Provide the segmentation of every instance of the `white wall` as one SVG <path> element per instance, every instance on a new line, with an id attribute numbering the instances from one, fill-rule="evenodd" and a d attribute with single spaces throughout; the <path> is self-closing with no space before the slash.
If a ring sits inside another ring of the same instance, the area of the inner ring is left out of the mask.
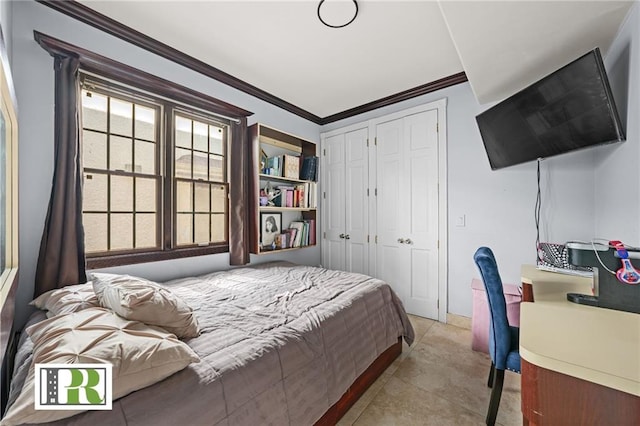
<path id="1" fill-rule="evenodd" d="M 478 104 L 467 82 L 400 103 L 324 126 L 323 132 L 443 98 L 447 97 L 448 189 L 448 233 L 449 253 L 448 312 L 471 317 L 472 295 L 470 287 L 471 278 L 479 276 L 472 258 L 475 251 L 482 244 L 494 249 L 504 282 L 520 283 L 520 264 L 534 263 L 536 258 L 534 212 L 536 193 L 536 165 L 532 163 L 495 171 L 491 171 L 474 117 L 487 108 Z M 546 160 L 542 163 L 543 209 L 542 241 L 564 242 L 570 239 L 590 238 L 594 229 L 593 198 L 593 151 L 581 151 Z M 465 215 L 466 227 L 455 227 L 456 218 Z"/>
<path id="2" fill-rule="evenodd" d="M 602 238 L 619 240 L 629 245 L 640 246 L 640 157 L 640 5 L 637 1 L 633 6 L 605 58 L 605 63 L 616 104 L 626 131 L 626 142 L 610 146 L 605 146 L 597 149 L 595 176 L 596 181 L 595 192 L 595 204 L 596 220 L 595 235 Z"/>
<path id="3" fill-rule="evenodd" d="M 53 58 L 34 41 L 33 34 L 34 29 L 46 34 L 212 96 L 253 112 L 248 123 L 260 122 L 315 142 L 319 142 L 319 126 L 255 98 L 104 33 L 33 1 L 13 2 L 13 69 L 18 101 L 20 106 L 19 119 L 20 138 L 19 151 L 20 280 L 16 305 L 18 327 L 23 324 L 30 311 L 26 305 L 32 298 L 37 257 L 49 198 L 53 170 L 54 94 Z M 160 281 L 182 276 L 229 268 L 228 254 L 221 254 L 112 268 L 116 271 L 129 273 Z M 251 263 L 258 263 L 286 258 L 297 263 L 315 265 L 321 263 L 319 246 L 281 255 L 251 256 Z M 212 36 L 211 43 L 217 42 Z"/>

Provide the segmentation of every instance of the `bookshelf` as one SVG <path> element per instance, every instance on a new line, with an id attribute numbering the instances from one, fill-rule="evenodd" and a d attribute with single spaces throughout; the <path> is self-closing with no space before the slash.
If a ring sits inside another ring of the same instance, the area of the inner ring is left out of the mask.
<path id="1" fill-rule="evenodd" d="M 248 128 L 251 157 L 251 173 L 249 187 L 250 240 L 251 254 L 263 254 L 295 250 L 316 245 L 318 220 L 317 209 L 319 196 L 317 181 L 318 157 L 315 143 L 261 124 L 257 123 Z"/>

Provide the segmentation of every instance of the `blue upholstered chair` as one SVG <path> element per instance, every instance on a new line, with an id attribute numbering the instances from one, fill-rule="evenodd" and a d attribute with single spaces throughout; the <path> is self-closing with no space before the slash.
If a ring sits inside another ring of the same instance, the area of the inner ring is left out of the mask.
<path id="1" fill-rule="evenodd" d="M 494 425 L 501 397 L 505 370 L 510 370 L 520 374 L 521 368 L 519 349 L 519 328 L 510 326 L 508 322 L 506 306 L 502 283 L 495 258 L 492 251 L 487 247 L 479 247 L 474 256 L 474 260 L 480 271 L 487 295 L 490 315 L 489 336 L 489 350 L 492 363 L 488 381 L 488 386 L 492 389 L 490 402 L 486 420 L 486 425 Z"/>

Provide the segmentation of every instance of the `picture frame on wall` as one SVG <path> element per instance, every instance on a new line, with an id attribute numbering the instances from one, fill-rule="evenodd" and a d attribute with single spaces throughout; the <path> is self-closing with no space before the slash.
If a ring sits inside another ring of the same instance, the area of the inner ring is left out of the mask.
<path id="1" fill-rule="evenodd" d="M 264 249 L 274 249 L 276 246 L 276 236 L 280 234 L 282 229 L 282 214 L 277 212 L 262 212 L 260 219 L 260 235 L 261 247 Z"/>

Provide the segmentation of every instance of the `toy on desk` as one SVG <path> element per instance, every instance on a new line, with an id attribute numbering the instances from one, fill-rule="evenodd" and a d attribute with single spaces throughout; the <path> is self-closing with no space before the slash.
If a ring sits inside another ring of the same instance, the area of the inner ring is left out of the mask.
<path id="1" fill-rule="evenodd" d="M 622 267 L 617 270 L 615 274 L 618 280 L 621 282 L 632 285 L 636 285 L 640 283 L 640 271 L 636 270 L 629 259 L 629 255 L 627 251 L 622 242 L 613 240 L 608 243 L 616 249 L 617 257 L 619 257 L 622 263 Z"/>
<path id="2" fill-rule="evenodd" d="M 569 250 L 569 263 L 578 266 L 589 266 L 595 268 L 595 272 L 592 286 L 593 290 L 593 295 L 567 293 L 567 299 L 576 303 L 640 314 L 640 273 L 640 269 L 636 269 L 631 262 L 632 259 L 640 259 L 640 248 L 625 246 L 620 242 L 607 240 L 602 243 L 597 243 L 593 239 L 591 243 L 569 242 L 567 246 Z"/>

